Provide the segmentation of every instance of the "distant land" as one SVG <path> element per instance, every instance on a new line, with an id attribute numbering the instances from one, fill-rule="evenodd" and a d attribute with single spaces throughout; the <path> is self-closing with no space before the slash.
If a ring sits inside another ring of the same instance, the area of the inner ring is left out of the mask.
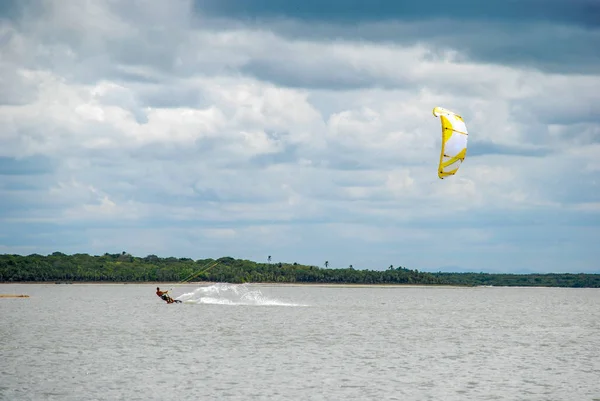
<path id="1" fill-rule="evenodd" d="M 371 285 L 384 284 L 476 286 L 520 286 L 590 288 L 600 288 L 600 274 L 569 273 L 527 274 L 476 273 L 472 272 L 422 272 L 399 266 L 391 266 L 385 270 L 360 270 L 352 268 L 332 268 L 281 262 L 260 263 L 248 260 L 223 257 L 218 259 L 162 258 L 155 255 L 136 257 L 126 252 L 100 255 L 77 254 L 68 255 L 58 251 L 46 256 L 35 254 L 28 255 L 0 254 L 0 283 L 30 282 L 152 282 L 175 283 L 201 281 L 239 283 L 367 284 Z"/>

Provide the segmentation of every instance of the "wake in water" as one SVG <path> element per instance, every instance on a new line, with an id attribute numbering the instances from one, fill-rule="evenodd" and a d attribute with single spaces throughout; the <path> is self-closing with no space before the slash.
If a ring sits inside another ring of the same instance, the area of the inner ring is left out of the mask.
<path id="1" fill-rule="evenodd" d="M 210 286 L 197 288 L 192 292 L 183 294 L 175 298 L 189 304 L 212 304 L 235 305 L 268 306 L 305 306 L 300 304 L 288 303 L 265 297 L 259 289 L 251 290 L 247 284 L 236 284 L 218 283 Z"/>

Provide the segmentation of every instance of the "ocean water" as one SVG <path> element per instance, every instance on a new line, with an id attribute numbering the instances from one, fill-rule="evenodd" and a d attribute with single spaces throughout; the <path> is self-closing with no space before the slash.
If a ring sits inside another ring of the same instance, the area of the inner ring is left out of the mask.
<path id="1" fill-rule="evenodd" d="M 574 400 L 600 400 L 600 289 L 531 288 L 360 287 L 203 284 L 179 286 L 161 285 L 184 303 L 167 305 L 154 294 L 154 284 L 0 284 L 0 294 L 29 294 L 30 298 L 0 298 L 0 400 L 364 400 Z"/>

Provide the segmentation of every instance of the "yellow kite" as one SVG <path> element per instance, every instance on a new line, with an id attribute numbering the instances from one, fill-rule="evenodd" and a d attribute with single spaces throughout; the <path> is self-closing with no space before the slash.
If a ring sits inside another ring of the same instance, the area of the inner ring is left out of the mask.
<path id="1" fill-rule="evenodd" d="M 435 107 L 432 114 L 436 117 L 440 117 L 442 129 L 442 140 L 440 158 L 438 169 L 438 177 L 441 179 L 455 174 L 464 160 L 466 155 L 468 134 L 465 122 L 462 117 L 447 109 L 440 107 Z"/>

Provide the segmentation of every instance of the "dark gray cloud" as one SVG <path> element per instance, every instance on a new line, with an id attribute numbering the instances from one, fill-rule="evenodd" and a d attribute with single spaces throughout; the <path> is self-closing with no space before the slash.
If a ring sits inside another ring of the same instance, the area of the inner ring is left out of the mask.
<path id="1" fill-rule="evenodd" d="M 58 164 L 58 162 L 45 156 L 37 155 L 23 158 L 0 157 L 0 175 L 33 175 L 48 174 L 53 172 Z"/>
<path id="2" fill-rule="evenodd" d="M 530 22 L 545 21 L 596 26 L 600 20 L 600 4 L 594 0 L 495 0 L 483 2 L 476 0 L 455 0 L 451 2 L 442 0 L 406 2 L 390 0 L 331 0 L 324 2 L 317 0 L 307 0 L 300 2 L 289 2 L 277 0 L 258 0 L 254 1 L 236 0 L 193 0 L 197 11 L 217 16 L 232 16 L 238 18 L 251 19 L 263 17 L 284 17 L 315 21 L 329 21 L 352 22 L 380 20 L 405 20 L 445 18 L 455 18 L 459 20 L 510 21 L 525 21 Z"/>
<path id="3" fill-rule="evenodd" d="M 568 2 L 555 0 L 544 2 L 530 0 L 525 2 L 499 3 L 456 2 L 450 12 L 446 3 L 440 6 L 418 3 L 408 5 L 387 1 L 375 7 L 368 2 L 355 1 L 348 6 L 339 1 L 292 6 L 278 2 L 199 1 L 194 4 L 202 19 L 194 27 L 205 33 L 222 33 L 232 29 L 249 28 L 275 32 L 283 38 L 312 40 L 317 43 L 334 40 L 375 42 L 408 45 L 424 44 L 432 51 L 424 57 L 439 58 L 450 48 L 458 51 L 463 60 L 525 66 L 555 72 L 592 74 L 600 68 L 600 27 L 586 22 L 595 9 L 593 3 L 583 0 Z M 21 7 L 29 17 L 38 16 L 37 25 L 22 21 L 18 24 L 23 31 L 38 35 L 51 50 L 32 55 L 20 55 L 23 66 L 46 66 L 74 82 L 96 82 L 99 74 L 117 82 L 147 84 L 164 82 L 166 76 L 188 77 L 194 75 L 246 74 L 279 85 L 309 89 L 412 88 L 428 84 L 413 79 L 408 71 L 403 72 L 403 62 L 397 59 L 381 59 L 381 67 L 395 63 L 397 71 L 382 73 L 366 67 L 364 61 L 354 64 L 350 59 L 323 52 L 311 53 L 313 49 L 266 37 L 259 38 L 268 49 L 221 38 L 219 43 L 211 42 L 211 36 L 192 37 L 187 29 L 194 25 L 192 19 L 180 2 L 160 18 L 160 7 L 153 12 L 127 4 L 111 3 L 107 11 L 114 13 L 114 25 L 124 30 L 114 32 L 96 25 L 90 26 L 86 36 L 74 31 L 74 24 L 44 23 L 41 14 L 44 8 L 25 2 Z M 167 104 L 178 105 L 188 101 L 203 104 L 205 100 L 191 89 L 179 87 L 174 81 L 171 96 L 147 95 L 142 104 L 157 107 Z M 461 87 L 462 93 L 486 89 L 480 83 Z M 110 22 L 110 14 L 98 22 Z M 11 96 L 12 101 L 19 101 L 17 96 Z M 142 29 L 126 29 L 142 25 Z"/>
<path id="4" fill-rule="evenodd" d="M 73 253 L 86 249 L 89 245 L 87 239 L 81 235 L 81 229 L 85 227 L 70 226 L 72 225 L 57 226 L 53 223 L 33 222 L 26 224 L 19 222 L 13 223 L 7 222 L 0 232 L 4 231 L 11 234 L 1 239 L 2 245 L 14 248 L 25 247 L 32 250 L 31 252 L 19 252 L 19 254 L 28 254 L 32 253 L 47 254 L 57 251 L 70 252 L 66 249 L 73 249 Z M 56 240 L 60 237 L 60 241 Z"/>
<path id="5" fill-rule="evenodd" d="M 301 55 L 289 54 L 294 59 L 262 60 L 251 60 L 240 69 L 245 73 L 258 78 L 262 80 L 289 87 L 316 89 L 347 90 L 358 89 L 370 87 L 397 87 L 404 86 L 397 80 L 378 77 L 374 74 L 354 68 L 343 62 L 333 63 L 319 59 L 315 59 Z"/>
<path id="6" fill-rule="evenodd" d="M 13 19 L 17 18 L 21 15 L 23 8 L 21 8 L 29 2 L 29 0 L 4 0 L 0 2 L 0 19 Z"/>
<path id="7" fill-rule="evenodd" d="M 545 157 L 554 151 L 544 147 L 520 147 L 494 143 L 492 142 L 486 141 L 470 140 L 468 147 L 468 157 L 485 156 L 487 155 L 498 154 L 534 157 Z"/>
<path id="8" fill-rule="evenodd" d="M 209 101 L 199 89 L 195 87 L 187 87 L 174 83 L 166 88 L 162 85 L 143 87 L 138 90 L 139 104 L 145 107 L 164 108 L 192 107 L 193 108 L 205 108 L 211 105 Z M 123 75 L 123 79 L 127 78 Z"/>
<path id="9" fill-rule="evenodd" d="M 596 45 L 600 40 L 600 3 L 593 0 L 550 0 L 501 1 L 481 2 L 468 0 L 452 2 L 411 2 L 380 1 L 375 5 L 368 1 L 349 1 L 336 0 L 323 3 L 312 1 L 299 4 L 274 1 L 247 2 L 240 0 L 215 1 L 211 0 L 197 0 L 195 4 L 197 12 L 222 19 L 220 26 L 227 26 L 227 19 L 240 22 L 229 22 L 233 26 L 249 26 L 254 28 L 271 30 L 289 38 L 302 38 L 312 40 L 350 40 L 412 44 L 425 44 L 433 49 L 444 49 L 453 48 L 471 60 L 539 68 L 545 71 L 594 74 L 600 66 L 600 48 Z"/>
<path id="10" fill-rule="evenodd" d="M 555 76 L 544 80 L 540 79 L 536 84 L 546 89 L 552 96 L 537 94 L 528 96 L 518 99 L 512 100 L 510 104 L 512 113 L 521 121 L 535 122 L 540 121 L 546 124 L 571 125 L 576 124 L 600 124 L 600 95 L 596 86 L 600 81 L 597 77 L 587 76 L 576 77 L 570 82 Z"/>

